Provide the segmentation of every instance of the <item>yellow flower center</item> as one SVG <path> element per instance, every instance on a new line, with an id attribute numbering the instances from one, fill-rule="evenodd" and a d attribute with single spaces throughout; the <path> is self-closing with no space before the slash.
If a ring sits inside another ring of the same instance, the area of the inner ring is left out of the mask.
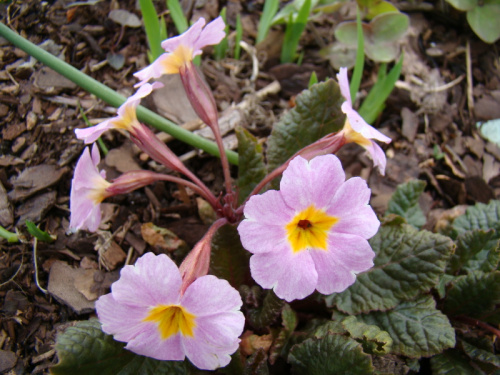
<path id="1" fill-rule="evenodd" d="M 344 136 L 346 139 L 347 143 L 353 142 L 365 148 L 371 146 L 371 141 L 362 135 L 361 133 L 354 131 L 347 118 L 346 119 L 343 130 Z"/>
<path id="2" fill-rule="evenodd" d="M 327 214 L 323 209 L 317 209 L 313 204 L 307 208 L 296 214 L 290 222 L 286 226 L 287 237 L 294 253 L 311 248 L 323 250 L 327 250 L 327 242 L 328 232 L 339 220 L 338 218 Z"/>
<path id="3" fill-rule="evenodd" d="M 174 74 L 179 73 L 179 69 L 183 66 L 188 62 L 193 60 L 193 50 L 183 45 L 179 45 L 173 52 L 168 55 L 168 57 L 162 60 L 163 70 L 164 74 Z"/>
<path id="4" fill-rule="evenodd" d="M 174 335 L 180 332 L 184 336 L 193 337 L 194 335 L 193 331 L 196 326 L 195 315 L 189 313 L 186 309 L 181 306 L 175 305 L 160 305 L 151 309 L 147 317 L 142 321 L 147 322 L 156 322 L 162 339 L 165 340 Z"/>
<path id="5" fill-rule="evenodd" d="M 92 201 L 95 205 L 100 204 L 103 200 L 111 195 L 106 189 L 112 184 L 101 177 L 97 177 L 93 179 L 95 187 L 91 189 L 87 192 L 87 198 Z"/>
<path id="6" fill-rule="evenodd" d="M 131 105 L 126 105 L 124 109 L 123 115 L 117 118 L 112 120 L 113 125 L 117 128 L 126 130 L 131 131 L 133 127 L 138 125 L 139 123 L 137 119 L 136 111 L 136 107 Z"/>

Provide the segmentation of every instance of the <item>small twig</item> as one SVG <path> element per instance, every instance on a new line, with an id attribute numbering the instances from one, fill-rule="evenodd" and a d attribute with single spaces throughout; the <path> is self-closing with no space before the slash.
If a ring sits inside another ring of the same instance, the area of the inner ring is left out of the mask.
<path id="1" fill-rule="evenodd" d="M 134 249 L 133 246 L 130 246 L 128 252 L 127 251 L 127 256 L 125 261 L 125 265 L 128 265 L 129 264 L 133 254 Z"/>
<path id="2" fill-rule="evenodd" d="M 22 255 L 21 259 L 21 263 L 16 271 L 13 276 L 11 276 L 8 280 L 3 283 L 0 284 L 0 288 L 4 286 L 12 281 L 13 281 L 20 271 L 24 263 L 24 258 Z"/>
<path id="3" fill-rule="evenodd" d="M 39 289 L 41 291 L 45 294 L 49 293 L 48 292 L 47 290 L 42 287 L 41 286 L 39 282 L 38 273 L 37 254 L 37 243 L 38 241 L 36 237 L 34 237 L 33 248 L 33 259 L 35 275 L 35 281 L 36 285 Z"/>
<path id="4" fill-rule="evenodd" d="M 259 73 L 259 63 L 255 47 L 251 46 L 247 43 L 244 41 L 240 41 L 240 45 L 250 56 L 252 60 L 252 73 L 250 79 L 251 82 L 255 82 Z"/>
<path id="5" fill-rule="evenodd" d="M 465 316 L 457 316 L 459 317 L 455 317 L 455 319 L 463 322 L 468 324 L 475 325 L 492 333 L 499 338 L 500 338 L 500 330 L 496 328 L 495 328 L 488 324 L 479 320 Z"/>

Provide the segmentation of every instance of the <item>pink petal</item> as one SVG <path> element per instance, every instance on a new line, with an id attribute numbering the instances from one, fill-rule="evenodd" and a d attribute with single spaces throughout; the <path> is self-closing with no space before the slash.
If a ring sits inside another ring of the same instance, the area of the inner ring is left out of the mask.
<path id="1" fill-rule="evenodd" d="M 372 159 L 375 167 L 378 167 L 380 173 L 383 177 L 385 174 L 386 162 L 386 156 L 384 152 L 378 144 L 377 144 L 373 141 L 371 141 L 371 146 L 369 146 L 365 148 Z"/>
<path id="2" fill-rule="evenodd" d="M 348 213 L 344 213 L 340 220 L 335 224 L 331 230 L 336 233 L 354 234 L 366 239 L 373 237 L 377 232 L 380 224 L 374 211 L 369 205 L 357 207 L 356 210 Z"/>
<path id="3" fill-rule="evenodd" d="M 179 294 L 181 283 L 181 278 L 179 270 L 173 261 L 166 254 L 161 254 L 157 256 L 152 253 L 147 253 L 136 261 L 135 266 L 129 265 L 123 267 L 120 273 L 120 279 L 112 285 L 112 292 L 115 299 L 120 303 L 135 306 L 151 306 L 175 304 L 179 303 Z"/>
<path id="4" fill-rule="evenodd" d="M 338 75 L 337 73 L 337 78 L 341 92 L 342 95 L 346 100 L 350 108 L 351 107 L 352 109 L 352 103 L 348 78 L 348 69 L 344 67 L 340 67 Z"/>
<path id="5" fill-rule="evenodd" d="M 186 355 L 191 362 L 197 367 L 202 370 L 214 370 L 217 368 L 226 366 L 231 360 L 230 354 L 234 353 L 238 348 L 238 340 L 235 340 L 235 344 L 233 346 L 224 348 L 218 348 L 208 343 L 201 340 L 184 340 L 184 344 Z"/>
<path id="6" fill-rule="evenodd" d="M 131 340 L 144 331 L 144 322 L 141 321 L 147 316 L 148 312 L 147 308 L 143 307 L 130 306 L 117 303 L 117 302 L 111 293 L 101 296 L 96 302 L 96 311 L 99 319 L 102 325 L 102 329 L 105 333 L 113 335 L 116 340 L 124 342 Z"/>
<path id="7" fill-rule="evenodd" d="M 340 293 L 346 289 L 355 282 L 357 273 L 365 271 L 369 269 L 373 266 L 373 259 L 375 255 L 367 241 L 360 237 L 356 236 L 341 234 L 335 234 L 329 237 L 328 244 L 328 251 L 312 251 L 311 255 L 318 273 L 318 277 L 317 290 L 323 294 Z"/>
<path id="8" fill-rule="evenodd" d="M 195 44 L 201 33 L 204 26 L 206 22 L 204 18 L 200 17 L 190 28 L 180 35 L 170 38 L 166 40 L 161 43 L 162 48 L 167 52 L 172 52 L 176 50 L 179 45 L 183 45 L 189 48 L 194 49 Z"/>
<path id="9" fill-rule="evenodd" d="M 241 307 L 242 303 L 241 297 L 237 290 L 232 287 L 226 280 L 219 279 L 211 275 L 207 275 L 198 278 L 187 288 L 181 300 L 181 304 L 187 308 L 189 312 L 198 316 L 206 316 L 231 311 L 236 311 Z"/>
<path id="10" fill-rule="evenodd" d="M 382 142 L 386 143 L 390 143 L 392 140 L 379 131 L 374 128 L 365 121 L 359 114 L 359 113 L 350 107 L 347 102 L 344 102 L 341 107 L 342 111 L 347 115 L 349 122 L 353 130 L 359 133 L 368 139 L 375 139 Z"/>
<path id="11" fill-rule="evenodd" d="M 161 339 L 159 331 L 155 323 L 144 323 L 144 328 L 137 336 L 128 342 L 125 348 L 137 354 L 146 356 L 160 360 L 185 360 L 185 353 L 181 338 L 179 334 L 173 336 L 166 340 Z"/>
<path id="12" fill-rule="evenodd" d="M 313 261 L 308 251 L 303 251 L 293 254 L 288 244 L 283 244 L 281 248 L 277 248 L 272 252 L 261 254 L 254 254 L 250 259 L 250 267 L 252 276 L 255 281 L 264 288 L 270 289 L 273 288 L 277 296 L 289 302 L 295 299 L 302 299 L 313 293 L 316 287 L 318 275 L 315 269 Z"/>
<path id="13" fill-rule="evenodd" d="M 83 140 L 87 144 L 95 142 L 106 130 L 114 128 L 112 121 L 112 119 L 109 119 L 97 125 L 83 129 L 75 129 L 75 133 L 77 138 Z"/>
<path id="14" fill-rule="evenodd" d="M 257 221 L 243 220 L 237 228 L 239 233 L 241 242 L 244 248 L 254 254 L 270 252 L 282 242 L 286 240 L 286 231 L 284 225 L 274 225 L 264 224 Z"/>
<path id="15" fill-rule="evenodd" d="M 196 321 L 197 327 L 195 330 L 195 340 L 202 343 L 209 343 L 215 348 L 232 347 L 237 341 L 243 330 L 245 323 L 245 317 L 241 311 L 234 311 L 230 312 L 219 313 L 211 316 L 197 317 Z"/>
<path id="16" fill-rule="evenodd" d="M 335 192 L 345 180 L 345 174 L 338 158 L 333 155 L 324 155 L 313 158 L 310 162 L 299 156 L 293 159 L 289 164 L 288 168 L 284 171 L 280 186 L 282 195 L 287 205 L 294 208 L 296 212 L 303 210 L 313 204 L 318 208 L 322 208 L 326 206 Z"/>
<path id="17" fill-rule="evenodd" d="M 168 60 L 170 58 L 168 53 L 164 53 L 158 57 L 155 61 L 145 68 L 133 74 L 137 78 L 141 81 L 133 86 L 136 87 L 140 87 L 146 84 L 150 79 L 154 78 L 158 78 L 165 74 L 164 64 L 164 60 Z"/>
<path id="18" fill-rule="evenodd" d="M 206 25 L 205 27 L 201 32 L 198 39 L 194 42 L 193 48 L 195 52 L 195 56 L 197 50 L 200 54 L 203 48 L 210 45 L 215 45 L 219 43 L 226 35 L 225 30 L 225 24 L 223 18 L 220 16 L 215 19 Z"/>

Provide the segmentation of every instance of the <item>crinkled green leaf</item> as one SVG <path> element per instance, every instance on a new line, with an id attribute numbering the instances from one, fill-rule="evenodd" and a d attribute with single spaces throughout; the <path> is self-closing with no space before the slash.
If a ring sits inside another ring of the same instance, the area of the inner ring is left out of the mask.
<path id="1" fill-rule="evenodd" d="M 392 346 L 393 341 L 388 332 L 381 330 L 377 325 L 371 325 L 358 321 L 355 316 L 350 316 L 342 321 L 342 324 L 349 333 L 351 337 L 361 342 L 365 353 L 381 355 L 389 353 Z"/>
<path id="2" fill-rule="evenodd" d="M 412 180 L 398 186 L 392 196 L 388 204 L 387 214 L 396 214 L 405 218 L 408 223 L 418 228 L 422 227 L 425 223 L 426 219 L 419 205 L 419 199 L 426 186 L 425 181 L 417 180 Z"/>
<path id="3" fill-rule="evenodd" d="M 498 21 L 500 18 L 500 5 L 497 0 L 485 0 L 481 1 L 481 5 L 479 5 L 473 9 L 467 12 L 467 19 L 471 27 L 478 37 L 479 36 L 485 43 L 495 43 L 500 37 L 500 24 Z"/>
<path id="4" fill-rule="evenodd" d="M 311 89 L 303 91 L 296 99 L 296 106 L 283 116 L 279 122 L 274 125 L 271 135 L 268 141 L 268 148 L 267 157 L 269 170 L 273 170 L 285 162 L 299 150 L 328 134 L 339 130 L 344 126 L 345 116 L 341 110 L 341 105 L 345 100 L 341 95 L 337 82 L 332 79 L 312 86 Z"/>
<path id="5" fill-rule="evenodd" d="M 330 295 L 326 297 L 327 305 L 331 307 L 335 305 L 342 311 L 353 314 L 375 310 L 386 310 L 392 308 L 402 301 L 413 299 L 422 293 L 428 291 L 438 283 L 440 277 L 453 250 L 453 242 L 447 237 L 426 231 L 419 231 L 409 225 L 384 225 L 370 241 L 372 248 L 376 254 L 374 261 L 374 267 L 365 273 L 358 275 L 356 282 L 344 292 Z"/>
<path id="6" fill-rule="evenodd" d="M 287 304 L 285 304 L 281 312 L 283 326 L 287 331 L 292 332 L 296 329 L 298 323 L 298 319 L 297 315 L 293 309 Z"/>
<path id="7" fill-rule="evenodd" d="M 279 317 L 284 306 L 285 302 L 276 296 L 272 290 L 268 290 L 264 299 L 261 307 L 253 309 L 249 309 L 247 316 L 248 323 L 252 326 L 258 329 L 262 329 L 272 324 Z"/>
<path id="8" fill-rule="evenodd" d="M 445 351 L 441 354 L 435 356 L 430 359 L 432 371 L 432 375 L 484 375 L 484 372 L 472 366 L 469 359 L 462 354 L 458 350 L 453 349 Z"/>
<path id="9" fill-rule="evenodd" d="M 250 253 L 242 247 L 239 235 L 235 227 L 231 225 L 225 225 L 218 230 L 212 241 L 212 246 L 210 262 L 210 273 L 220 278 L 227 280 L 233 287 L 237 288 L 248 280 L 250 280 L 249 261 Z"/>
<path id="10" fill-rule="evenodd" d="M 337 375 L 339 374 L 362 375 L 371 374 L 374 370 L 371 361 L 371 356 L 363 352 L 361 345 L 353 339 L 344 336 L 333 334 L 328 334 L 321 338 L 310 338 L 299 344 L 292 347 L 288 357 L 288 362 L 292 364 L 292 374 L 325 375 Z"/>
<path id="11" fill-rule="evenodd" d="M 486 230 L 493 229 L 500 230 L 500 201 L 494 200 L 487 204 L 479 203 L 467 209 L 465 215 L 463 215 L 454 220 L 453 227 L 458 234 L 467 231 L 478 229 Z"/>
<path id="12" fill-rule="evenodd" d="M 290 338 L 296 328 L 298 323 L 298 319 L 297 315 L 290 305 L 285 303 L 283 307 L 281 312 L 282 322 L 283 327 L 278 334 L 274 340 L 269 352 L 269 360 L 271 364 L 274 364 L 277 359 L 280 355 L 287 355 L 284 353 L 288 353 L 288 347 L 291 346 L 290 342 Z"/>
<path id="13" fill-rule="evenodd" d="M 160 361 L 137 355 L 123 348 L 125 344 L 114 341 L 113 337 L 102 332 L 100 324 L 96 318 L 91 320 L 78 322 L 75 326 L 69 328 L 57 337 L 56 347 L 59 363 L 50 369 L 53 375 L 87 375 L 91 374 L 108 375 L 148 375 L 187 374 L 187 367 L 184 362 L 174 361 Z"/>
<path id="14" fill-rule="evenodd" d="M 498 239 L 494 239 L 497 235 L 496 231 L 492 230 L 486 231 L 478 229 L 470 231 L 464 232 L 459 235 L 456 242 L 457 245 L 455 253 L 451 257 L 448 267 L 447 272 L 454 275 L 462 269 L 468 272 L 477 271 L 475 270 L 486 272 L 496 269 L 500 260 L 500 248 Z"/>
<path id="15" fill-rule="evenodd" d="M 239 174 L 238 178 L 239 202 L 243 202 L 247 196 L 251 193 L 254 187 L 266 176 L 267 172 L 262 149 L 262 145 L 258 143 L 258 140 L 244 128 L 239 127 L 236 129 L 236 133 L 238 140 L 238 154 L 239 158 L 238 169 Z"/>
<path id="16" fill-rule="evenodd" d="M 267 355 L 264 350 L 260 349 L 247 358 L 244 368 L 243 375 L 269 375 L 269 369 L 267 364 L 268 360 Z"/>
<path id="17" fill-rule="evenodd" d="M 480 271 L 476 271 L 466 275 L 458 277 L 453 283 L 447 294 L 444 304 L 443 311 L 450 316 L 465 315 L 488 321 L 489 313 L 495 310 L 496 305 L 500 304 L 500 271 L 485 273 Z"/>
<path id="18" fill-rule="evenodd" d="M 435 288 L 438 293 L 439 297 L 439 298 L 443 299 L 446 295 L 446 291 L 447 287 L 452 281 L 456 279 L 456 276 L 451 275 L 444 273 L 446 274 L 441 275 L 438 285 Z"/>
<path id="19" fill-rule="evenodd" d="M 483 362 L 486 364 L 491 365 L 499 369 L 500 369 L 500 356 L 495 354 L 492 352 L 479 348 L 476 346 L 471 344 L 464 340 L 460 340 L 460 344 L 465 353 L 471 358 L 477 361 Z"/>
<path id="20" fill-rule="evenodd" d="M 429 295 L 419 296 L 415 301 L 403 302 L 391 310 L 383 312 L 372 312 L 368 314 L 359 315 L 355 318 L 368 324 L 375 325 L 381 329 L 387 331 L 393 340 L 391 353 L 404 355 L 413 358 L 418 358 L 424 356 L 430 356 L 443 352 L 444 350 L 455 346 L 455 332 L 448 319 L 444 314 L 435 308 L 435 300 Z"/>

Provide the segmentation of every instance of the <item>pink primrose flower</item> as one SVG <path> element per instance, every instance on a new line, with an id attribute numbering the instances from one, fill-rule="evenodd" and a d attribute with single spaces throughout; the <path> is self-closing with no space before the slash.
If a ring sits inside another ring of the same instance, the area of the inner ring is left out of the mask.
<path id="1" fill-rule="evenodd" d="M 367 123 L 352 107 L 352 103 L 347 73 L 347 68 L 341 68 L 337 76 L 342 96 L 347 100 L 341 106 L 342 111 L 346 114 L 347 118 L 342 133 L 348 142 L 354 142 L 365 148 L 374 162 L 374 166 L 378 167 L 381 174 L 385 175 L 386 159 L 385 154 L 381 147 L 373 141 L 374 139 L 385 143 L 390 143 L 391 139 L 380 132 Z"/>
<path id="2" fill-rule="evenodd" d="M 244 207 L 245 218 L 237 227 L 244 248 L 253 253 L 250 262 L 251 274 L 255 281 L 264 288 L 273 289 L 277 296 L 288 301 L 305 298 L 316 290 L 324 294 L 329 294 L 343 291 L 355 282 L 356 274 L 367 270 L 373 266 L 374 253 L 367 240 L 377 233 L 380 224 L 372 208 L 368 205 L 371 192 L 365 181 L 357 176 L 345 181 L 345 174 L 338 158 L 333 155 L 316 156 L 309 162 L 300 156 L 293 159 L 283 174 L 279 191 L 270 190 L 260 195 L 253 195 Z"/>
<path id="3" fill-rule="evenodd" d="M 204 47 L 217 44 L 225 37 L 225 24 L 221 16 L 214 20 L 205 26 L 206 20 L 202 17 L 185 32 L 178 36 L 170 38 L 162 42 L 162 47 L 166 52 L 159 57 L 149 66 L 134 74 L 141 82 L 135 85 L 137 87 L 142 85 L 152 78 L 158 78 L 164 74 L 172 74 L 179 73 L 180 69 L 192 61 L 194 57 L 201 54 Z"/>
<path id="4" fill-rule="evenodd" d="M 130 132 L 134 132 L 134 129 L 140 127 L 141 125 L 136 116 L 136 109 L 142 99 L 148 95 L 155 89 L 163 87 L 163 83 L 158 82 L 151 84 L 146 84 L 139 88 L 136 93 L 131 96 L 118 108 L 117 112 L 118 116 L 109 119 L 95 126 L 83 129 L 76 129 L 75 132 L 78 139 L 82 139 L 87 144 L 95 142 L 106 130 L 116 128 L 126 130 Z"/>
<path id="5" fill-rule="evenodd" d="M 100 159 L 99 151 L 94 143 L 91 155 L 88 148 L 85 149 L 76 166 L 72 183 L 70 195 L 70 223 L 69 228 L 72 232 L 82 229 L 86 229 L 93 233 L 98 229 L 101 219 L 100 203 L 107 197 L 111 195 L 106 189 L 112 184 L 105 180 L 105 171 L 99 171 L 98 166 Z"/>
<path id="6" fill-rule="evenodd" d="M 210 275 L 199 277 L 181 294 L 181 275 L 175 263 L 165 254 L 156 255 L 147 253 L 136 261 L 135 265 L 127 265 L 121 271 L 119 280 L 112 285 L 111 293 L 100 297 L 96 303 L 96 309 L 104 332 L 113 335 L 116 340 L 128 343 L 125 348 L 138 354 L 161 360 L 183 360 L 186 356 L 198 369 L 211 370 L 226 366 L 231 360 L 230 355 L 238 349 L 239 341 L 238 337 L 242 333 L 245 319 L 240 310 L 242 303 L 239 293 L 225 281 Z"/>

